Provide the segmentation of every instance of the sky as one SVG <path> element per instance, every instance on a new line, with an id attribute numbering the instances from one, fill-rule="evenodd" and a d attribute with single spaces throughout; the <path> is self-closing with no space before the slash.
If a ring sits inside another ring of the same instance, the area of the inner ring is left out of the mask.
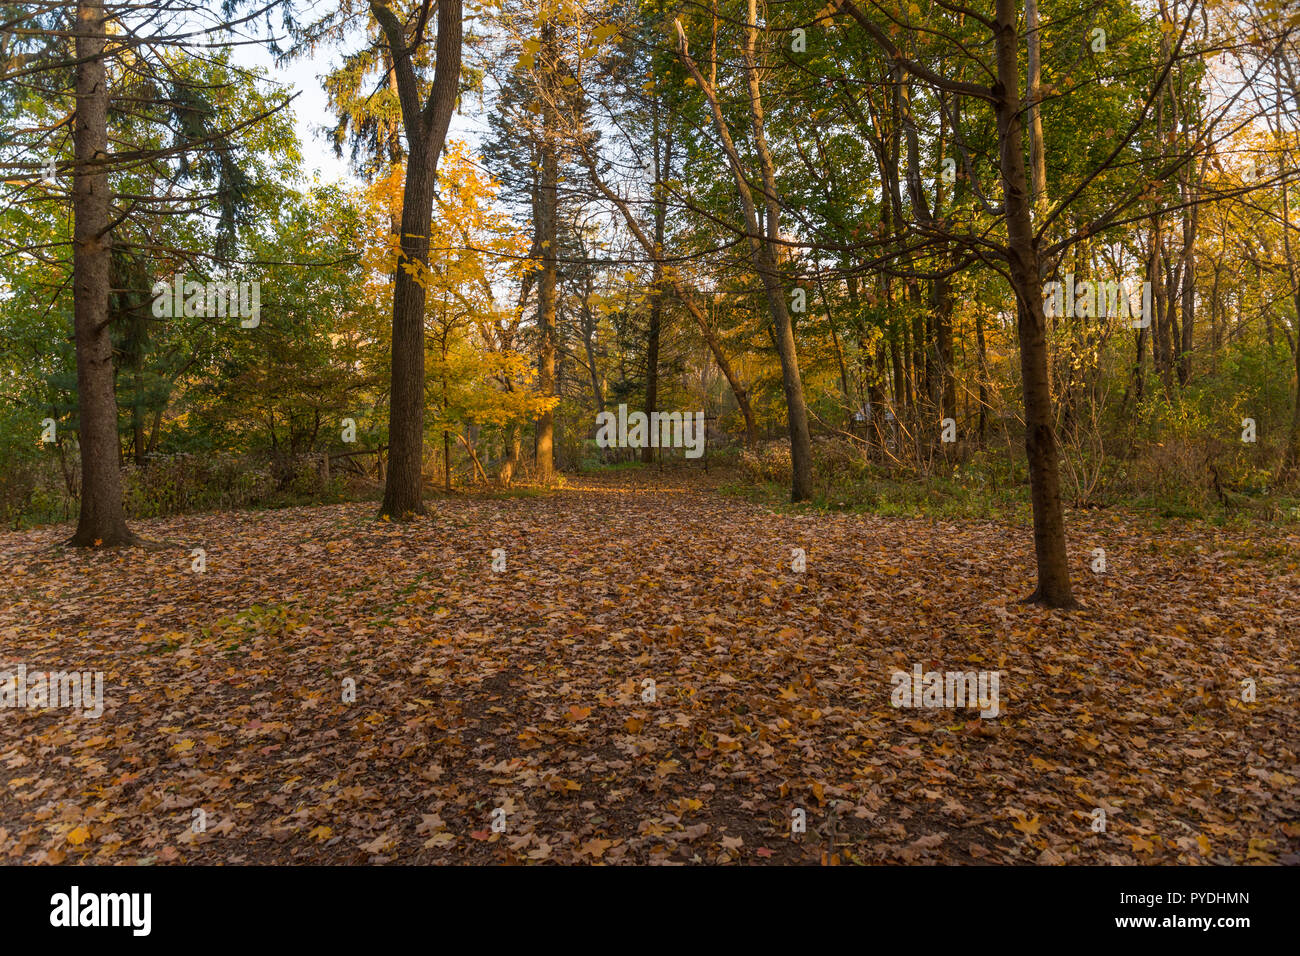
<path id="1" fill-rule="evenodd" d="M 335 120 L 328 107 L 322 79 L 342 58 L 339 49 L 322 49 L 311 57 L 296 60 L 284 66 L 277 66 L 271 56 L 262 45 L 249 44 L 234 47 L 231 58 L 240 65 L 263 67 L 272 80 L 299 94 L 291 105 L 304 159 L 304 174 L 309 181 L 317 174 L 322 181 L 329 182 L 341 179 L 354 184 L 359 182 L 351 170 L 347 157 L 337 157 L 325 131 Z M 464 139 L 475 147 L 485 124 L 478 115 L 478 98 L 462 97 L 461 108 L 453 118 L 448 139 Z"/>
<path id="2" fill-rule="evenodd" d="M 264 68 L 272 80 L 299 94 L 291 105 L 304 161 L 304 174 L 310 181 L 316 173 L 322 181 L 346 180 L 356 182 L 346 157 L 337 157 L 323 130 L 332 120 L 320 78 L 329 70 L 332 60 L 338 61 L 333 51 L 321 51 L 315 57 L 296 60 L 284 66 L 276 66 L 270 53 L 261 45 L 247 45 L 234 48 L 231 59 L 244 66 L 258 66 Z"/>

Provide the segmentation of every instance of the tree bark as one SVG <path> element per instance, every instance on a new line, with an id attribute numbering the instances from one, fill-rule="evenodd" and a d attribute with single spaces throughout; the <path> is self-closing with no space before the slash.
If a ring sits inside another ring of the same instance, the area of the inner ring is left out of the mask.
<path id="1" fill-rule="evenodd" d="M 1046 169 L 1040 105 L 1041 95 L 1041 35 L 1037 0 L 1025 0 L 1027 44 L 1027 108 L 1029 124 L 1030 148 L 1032 176 L 1032 196 L 1035 225 L 1046 215 L 1048 206 Z"/>
<path id="2" fill-rule="evenodd" d="M 109 321 L 111 251 L 107 132 L 107 69 L 102 55 L 107 39 L 103 0 L 83 0 L 77 4 L 75 44 L 77 58 L 74 145 L 75 164 L 72 194 L 74 223 L 73 294 L 79 416 L 79 439 L 82 473 L 81 501 L 77 529 L 68 544 L 84 547 L 115 546 L 137 544 L 139 540 L 126 526 L 122 490 L 118 422 Z"/>
<path id="3" fill-rule="evenodd" d="M 1018 302 L 1018 324 L 1026 429 L 1026 447 L 1031 486 L 1038 587 L 1028 600 L 1056 608 L 1075 607 L 1070 581 L 1063 512 L 1060 494 L 1058 451 L 1054 430 L 1049 380 L 1046 331 L 1037 248 L 1033 230 L 1023 150 L 1019 88 L 1017 10 L 1014 0 L 995 0 L 997 83 L 994 89 L 999 141 L 1000 165 L 1010 252 L 1010 272 Z"/>
<path id="4" fill-rule="evenodd" d="M 542 98 L 543 131 L 541 145 L 541 176 L 536 215 L 536 228 L 542 263 L 538 286 L 538 381 L 540 394 L 546 398 L 554 398 L 556 381 L 556 332 L 558 264 L 558 124 L 555 77 L 557 50 L 554 24 L 547 20 L 541 28 L 540 94 Z M 553 478 L 555 417 L 553 407 L 542 412 L 537 421 L 536 458 L 538 478 L 545 483 Z"/>
<path id="5" fill-rule="evenodd" d="M 408 147 L 401 221 L 400 256 L 394 287 L 391 382 L 389 418 L 389 459 L 380 516 L 402 521 L 425 512 L 422 500 L 425 381 L 424 323 L 427 269 L 436 171 L 459 90 L 462 29 L 462 0 L 443 0 L 438 4 L 435 75 L 427 99 L 422 104 L 404 26 L 383 0 L 371 0 L 370 7 L 382 29 L 391 55 Z"/>

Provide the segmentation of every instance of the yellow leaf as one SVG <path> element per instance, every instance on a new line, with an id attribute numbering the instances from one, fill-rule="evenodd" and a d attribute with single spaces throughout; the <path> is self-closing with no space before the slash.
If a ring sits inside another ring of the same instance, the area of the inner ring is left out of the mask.
<path id="1" fill-rule="evenodd" d="M 1154 849 L 1154 844 L 1141 835 L 1135 834 L 1129 836 L 1132 848 L 1136 852 L 1142 852 L 1151 853 Z"/>
<path id="2" fill-rule="evenodd" d="M 1258 860 L 1266 864 L 1274 863 L 1276 858 L 1273 854 L 1266 852 L 1265 848 L 1271 845 L 1272 841 L 1264 838 L 1251 838 L 1248 843 L 1247 860 Z"/>
<path id="3" fill-rule="evenodd" d="M 67 834 L 67 842 L 73 845 L 81 845 L 91 836 L 90 832 L 85 826 L 79 826 Z"/>
<path id="4" fill-rule="evenodd" d="M 576 851 L 578 856 L 589 855 L 597 859 L 601 858 L 606 851 L 613 845 L 613 841 L 605 839 L 593 838 L 585 843 Z"/>
<path id="5" fill-rule="evenodd" d="M 1014 828 L 1028 835 L 1036 835 L 1039 831 L 1041 826 L 1039 816 L 1037 814 L 1031 819 L 1026 819 L 1025 814 L 1021 811 L 1016 811 L 1018 817 L 1013 824 Z"/>

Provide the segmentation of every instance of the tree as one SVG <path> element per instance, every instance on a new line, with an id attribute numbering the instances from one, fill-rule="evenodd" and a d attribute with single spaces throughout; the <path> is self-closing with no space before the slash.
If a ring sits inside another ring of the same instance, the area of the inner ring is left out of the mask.
<path id="1" fill-rule="evenodd" d="M 462 0 L 441 0 L 437 5 L 436 69 L 427 95 L 422 97 L 412 56 L 424 42 L 430 4 L 426 2 L 416 12 L 414 23 L 403 23 L 385 0 L 370 0 L 370 9 L 382 27 L 395 75 L 407 145 L 407 176 L 403 195 L 399 266 L 394 287 L 388 469 L 380 515 L 401 521 L 424 512 L 422 497 L 423 432 L 425 394 L 424 321 L 430 233 L 437 168 L 459 91 L 462 32 Z"/>
<path id="2" fill-rule="evenodd" d="M 1164 43 L 1155 60 L 1154 81 L 1131 125 L 1108 152 L 1072 171 L 1076 180 L 1060 199 L 1044 202 L 1046 212 L 1035 222 L 1034 201 L 1063 192 L 1040 185 L 1037 198 L 1031 193 L 1026 169 L 1020 58 L 1023 47 L 1018 5 L 1012 0 L 997 0 L 992 18 L 966 7 L 946 7 L 940 24 L 886 31 L 852 0 L 837 0 L 836 9 L 846 11 L 889 60 L 940 98 L 959 98 L 993 112 L 997 134 L 996 164 L 1003 202 L 999 213 L 1006 236 L 1000 241 L 948 221 L 929 219 L 921 208 L 917 228 L 932 245 L 964 247 L 967 260 L 975 255 L 1000 261 L 1016 302 L 1026 445 L 1033 509 L 1038 585 L 1030 599 L 1052 607 L 1073 607 L 1060 485 L 1059 456 L 1048 359 L 1048 332 L 1043 301 L 1042 262 L 1057 260 L 1072 246 L 1130 219 L 1132 207 L 1152 196 L 1162 183 L 1187 171 L 1214 145 L 1213 132 L 1227 114 L 1226 105 L 1207 118 L 1202 135 L 1193 145 L 1160 143 L 1141 159 L 1142 177 L 1138 183 L 1127 182 L 1115 172 L 1140 132 L 1149 128 L 1151 107 L 1166 93 L 1172 68 L 1185 54 L 1183 47 L 1197 4 L 1191 3 L 1174 39 Z M 978 31 L 993 46 L 994 64 L 987 64 L 975 51 L 972 33 Z M 1073 214 L 1077 219 L 1070 232 L 1050 242 L 1047 230 Z M 991 82 L 987 86 L 965 79 L 960 68 L 964 60 Z M 1098 202 L 1096 196 L 1102 183 L 1120 187 L 1121 198 Z M 921 189 L 915 162 L 909 160 L 909 189 L 915 194 Z M 1175 209 L 1204 200 L 1185 196 L 1170 203 Z M 1036 81 L 1030 80 L 1031 104 L 1037 117 Z M 1171 347 L 1165 349 L 1167 372 L 1174 367 Z M 959 149 L 964 147 L 962 131 L 953 129 Z M 1169 332 L 1156 315 L 1157 331 Z M 912 45 L 907 51 L 893 37 Z M 927 66 L 926 57 L 944 65 Z"/>
<path id="3" fill-rule="evenodd" d="M 126 527 L 119 462 L 117 417 L 108 311 L 112 255 L 108 171 L 108 82 L 105 61 L 106 19 L 102 0 L 78 0 L 75 31 L 76 73 L 76 107 L 72 203 L 74 222 L 74 271 L 73 282 L 82 475 L 82 498 L 77 529 L 69 543 L 79 546 L 118 546 L 138 543 L 137 537 Z"/>
<path id="4" fill-rule="evenodd" d="M 756 0 L 749 0 L 745 29 L 744 60 L 749 112 L 754 147 L 761 169 L 765 224 L 761 226 L 743 161 L 735 146 L 714 87 L 702 74 L 691 57 L 681 20 L 676 21 L 680 55 L 695 81 L 707 98 L 717 134 L 735 180 L 754 268 L 762 284 L 773 323 L 776 348 L 780 358 L 787 409 L 792 462 L 792 502 L 800 502 L 812 498 L 811 440 L 792 322 L 781 280 L 780 263 L 780 198 L 776 189 L 774 166 L 765 135 L 757 49 Z"/>
<path id="5" fill-rule="evenodd" d="M 198 80 L 189 62 L 177 62 L 177 49 L 222 29 L 208 18 L 179 37 L 164 32 L 148 33 L 153 18 L 128 5 L 108 5 L 101 1 L 78 3 L 69 30 L 65 10 L 43 3 L 21 13 L 13 23 L 24 24 L 16 51 L 0 67 L 6 80 L 5 100 L 34 122 L 14 132 L 17 145 L 49 158 L 60 156 L 63 131 L 72 126 L 72 163 L 55 163 L 55 168 L 71 169 L 73 339 L 76 353 L 77 430 L 81 459 L 81 504 L 73 546 L 129 545 L 139 541 L 126 525 L 122 493 L 114 335 L 128 362 L 138 360 L 149 338 L 138 314 L 147 304 L 147 289 L 138 286 L 163 257 L 148 236 L 156 236 L 167 218 L 185 217 L 202 208 L 217 210 L 217 226 L 207 258 L 221 261 L 231 249 L 240 209 L 251 184 L 235 154 L 234 132 L 275 113 L 283 103 L 231 127 L 214 105 L 229 85 Z M 154 13 L 200 16 L 199 8 L 186 0 L 167 0 Z M 63 242 L 36 247 L 14 244 L 5 254 L 46 256 Z M 37 204 L 60 202 L 62 197 L 52 190 L 35 194 Z M 139 55 L 144 41 L 158 51 L 151 59 Z M 71 106 L 61 116 L 55 103 Z"/>

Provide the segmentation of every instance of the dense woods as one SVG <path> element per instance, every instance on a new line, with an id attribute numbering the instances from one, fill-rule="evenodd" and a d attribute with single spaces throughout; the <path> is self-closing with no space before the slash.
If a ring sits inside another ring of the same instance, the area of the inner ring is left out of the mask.
<path id="1" fill-rule="evenodd" d="M 382 488 L 382 514 L 397 520 L 423 512 L 424 488 L 536 479 L 668 450 L 610 451 L 595 444 L 596 414 L 623 404 L 645 413 L 704 410 L 713 451 L 745 464 L 745 481 L 787 485 L 789 500 L 875 500 L 879 487 L 1023 487 L 1032 510 L 1041 602 L 1070 606 L 1063 508 L 1140 500 L 1177 513 L 1290 513 L 1300 456 L 1297 240 L 1295 229 L 1297 18 L 1280 3 L 906 5 L 779 3 L 372 3 L 305 11 L 288 4 L 10 4 L 5 13 L 6 194 L 2 259 L 4 505 L 10 526 L 78 514 L 77 544 L 131 543 L 127 515 Z M 283 63 L 324 62 L 333 147 L 351 159 L 354 180 L 308 183 L 288 92 L 266 70 L 238 65 L 248 43 L 265 43 Z M 235 322 L 211 309 L 213 282 L 257 284 L 260 320 Z M 156 315 L 156 282 L 180 288 L 176 315 Z M 449 133 L 455 113 L 483 118 L 469 140 Z"/>

